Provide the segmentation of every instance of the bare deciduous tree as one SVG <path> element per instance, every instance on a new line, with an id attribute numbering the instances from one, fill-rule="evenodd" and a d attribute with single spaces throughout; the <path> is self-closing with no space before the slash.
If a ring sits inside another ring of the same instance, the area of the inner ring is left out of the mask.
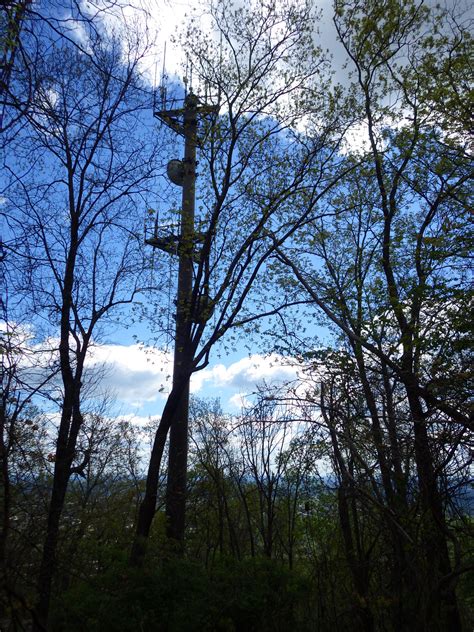
<path id="1" fill-rule="evenodd" d="M 5 157 L 3 165 L 10 178 L 4 191 L 5 202 L 2 209 L 7 220 L 6 261 L 16 272 L 10 279 L 17 301 L 10 317 L 21 310 L 28 314 L 39 336 L 49 336 L 57 340 L 58 364 L 61 380 L 59 401 L 60 417 L 54 461 L 53 486 L 49 509 L 47 531 L 38 585 L 39 593 L 38 616 L 45 626 L 47 620 L 61 513 L 71 472 L 87 468 L 88 459 L 78 462 L 77 443 L 83 420 L 82 410 L 84 366 L 87 355 L 102 322 L 132 301 L 140 287 L 143 262 L 141 247 L 142 202 L 155 175 L 157 164 L 157 136 L 147 132 L 147 118 L 141 115 L 149 106 L 149 94 L 140 78 L 139 64 L 146 48 L 138 33 L 124 32 L 121 37 L 96 34 L 87 41 L 88 55 L 60 39 L 56 46 L 45 45 L 34 69 L 34 92 L 12 147 L 15 151 Z M 30 87 L 29 77 L 24 77 L 25 91 Z"/>

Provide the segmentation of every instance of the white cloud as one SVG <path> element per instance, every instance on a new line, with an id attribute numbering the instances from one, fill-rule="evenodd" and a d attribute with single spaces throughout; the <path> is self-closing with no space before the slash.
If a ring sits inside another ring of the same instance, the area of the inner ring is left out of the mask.
<path id="1" fill-rule="evenodd" d="M 243 395 L 239 393 L 232 396 L 228 399 L 229 404 L 239 410 L 251 407 L 252 403 L 248 398 Z"/>
<path id="2" fill-rule="evenodd" d="M 120 25 L 126 23 L 129 27 L 142 30 L 141 45 L 145 45 L 146 51 L 140 63 L 141 68 L 151 83 L 160 84 L 164 61 L 166 74 L 171 77 L 181 77 L 185 60 L 184 52 L 179 44 L 175 44 L 174 40 L 192 12 L 200 5 L 196 0 L 177 2 L 170 0 L 141 0 L 137 5 L 133 3 L 118 3 L 115 11 L 111 10 L 103 16 L 103 21 L 112 27 L 117 20 Z M 163 58 L 166 49 L 166 59 Z"/>
<path id="3" fill-rule="evenodd" d="M 120 401 L 138 408 L 145 404 L 165 397 L 170 388 L 172 371 L 172 354 L 165 351 L 136 344 L 128 346 L 107 344 L 109 345 L 99 345 L 93 348 L 86 362 L 86 370 L 100 374 L 102 388 L 111 390 Z"/>
<path id="4" fill-rule="evenodd" d="M 290 364 L 288 360 L 277 354 L 271 354 L 267 356 L 256 354 L 245 357 L 227 367 L 222 364 L 217 365 L 210 370 L 211 378 L 216 385 L 229 386 L 236 388 L 250 388 L 255 387 L 256 383 L 263 381 L 272 382 L 290 380 L 295 378 L 297 373 L 295 365 Z"/>
<path id="5" fill-rule="evenodd" d="M 122 402 L 138 410 L 148 403 L 157 402 L 161 405 L 171 387 L 172 373 L 172 353 L 161 350 L 136 344 L 128 346 L 108 344 L 94 347 L 86 363 L 87 369 L 100 375 L 102 389 L 108 389 Z M 224 394 L 231 406 L 240 409 L 246 401 L 244 394 L 254 391 L 258 383 L 264 381 L 271 384 L 293 380 L 297 377 L 297 368 L 282 357 L 276 354 L 266 356 L 255 354 L 243 358 L 226 366 L 221 363 L 193 374 L 191 381 L 191 392 L 204 396 L 212 395 L 212 390 L 217 388 L 219 395 Z"/>
<path id="6" fill-rule="evenodd" d="M 105 395 L 116 400 L 122 415 L 134 414 L 138 425 L 143 426 L 147 423 L 149 416 L 159 416 L 172 384 L 173 354 L 169 351 L 137 344 L 128 345 L 112 344 L 93 344 L 86 358 L 83 382 L 86 389 L 86 397 L 100 400 Z M 290 360 L 276 354 L 266 355 L 254 354 L 242 358 L 227 365 L 220 363 L 193 374 L 191 381 L 191 392 L 206 397 L 219 396 L 233 408 L 240 410 L 247 403 L 246 396 L 255 391 L 258 384 L 265 381 L 269 386 L 295 380 L 298 375 L 298 367 Z M 54 337 L 36 343 L 33 329 L 19 325 L 14 327 L 10 322 L 11 337 L 22 352 L 11 360 L 19 362 L 23 379 L 30 384 L 39 385 L 50 372 L 52 366 L 57 366 L 58 359 L 57 352 L 59 341 Z M 61 389 L 61 377 L 57 374 L 48 384 L 49 394 L 58 394 Z M 7 329 L 5 324 L 1 329 Z"/>
<path id="7" fill-rule="evenodd" d="M 343 144 L 341 150 L 341 154 L 348 154 L 353 153 L 358 154 L 362 154 L 366 152 L 370 149 L 370 141 L 368 131 L 368 126 L 366 120 L 355 124 L 349 127 L 344 136 Z"/>
<path id="8" fill-rule="evenodd" d="M 298 369 L 295 363 L 277 354 L 266 355 L 254 354 L 234 362 L 227 366 L 221 363 L 192 375 L 191 388 L 192 393 L 207 395 L 214 389 L 219 397 L 223 397 L 231 408 L 240 411 L 243 406 L 250 404 L 246 396 L 255 391 L 258 384 L 264 381 L 269 385 L 287 382 L 295 380 L 298 374 Z"/>

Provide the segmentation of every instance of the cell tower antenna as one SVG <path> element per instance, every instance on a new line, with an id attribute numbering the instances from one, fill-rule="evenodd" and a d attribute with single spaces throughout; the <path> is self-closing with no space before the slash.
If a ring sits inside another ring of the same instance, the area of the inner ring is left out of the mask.
<path id="1" fill-rule="evenodd" d="M 158 233 L 159 221 L 160 212 L 158 207 L 155 217 L 154 230 L 154 235 L 155 237 Z"/>
<path id="2" fill-rule="evenodd" d="M 164 43 L 163 60 L 162 76 L 162 80 L 164 79 L 166 71 L 166 56 L 167 42 L 165 41 Z"/>
<path id="3" fill-rule="evenodd" d="M 156 58 L 155 60 L 154 76 L 153 87 L 153 112 L 157 111 L 156 110 L 156 102 L 157 84 L 156 80 L 157 78 L 157 67 Z"/>
<path id="4" fill-rule="evenodd" d="M 160 226 L 157 213 L 154 237 L 144 240 L 147 244 L 178 259 L 177 290 L 175 320 L 175 340 L 173 378 L 173 388 L 177 388 L 178 400 L 173 417 L 174 421 L 170 425 L 168 479 L 166 497 L 167 532 L 181 547 L 184 541 L 188 433 L 189 429 L 189 380 L 194 369 L 192 351 L 195 327 L 202 326 L 211 315 L 203 300 L 197 298 L 205 291 L 207 305 L 211 300 L 208 296 L 208 284 L 201 289 L 197 284 L 195 273 L 195 265 L 204 265 L 203 243 L 206 236 L 195 223 L 196 157 L 197 149 L 202 146 L 199 136 L 199 121 L 207 116 L 218 113 L 218 108 L 201 102 L 197 95 L 188 92 L 190 59 L 187 55 L 184 82 L 186 95 L 182 107 L 175 109 L 164 108 L 154 114 L 166 125 L 184 138 L 184 154 L 182 160 L 172 158 L 167 165 L 167 174 L 171 182 L 181 188 L 181 207 L 179 211 L 179 230 L 175 232 L 176 225 Z M 148 534 L 152 516 L 145 512 L 140 514 L 137 534 Z M 137 559 L 142 555 L 138 547 L 132 553 L 132 559 Z"/>
<path id="5" fill-rule="evenodd" d="M 185 98 L 187 97 L 188 91 L 188 75 L 189 61 L 189 57 L 187 53 L 186 55 L 186 60 L 185 75 L 183 80 L 184 86 Z"/>
<path id="6" fill-rule="evenodd" d="M 160 84 L 161 102 L 161 108 L 164 109 L 166 108 L 167 92 L 166 82 L 167 78 L 166 71 L 166 55 L 167 43 L 165 40 L 164 44 L 163 55 L 163 64 Z"/>

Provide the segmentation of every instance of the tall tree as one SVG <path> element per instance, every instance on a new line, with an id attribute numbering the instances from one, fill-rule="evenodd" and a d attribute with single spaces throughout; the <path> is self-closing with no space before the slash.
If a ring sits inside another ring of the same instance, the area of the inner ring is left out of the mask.
<path id="1" fill-rule="evenodd" d="M 466 393 L 460 393 L 456 379 L 438 395 L 433 377 L 432 357 L 442 358 L 452 344 L 446 321 L 459 318 L 468 299 L 466 280 L 468 243 L 467 222 L 470 169 L 465 141 L 457 132 L 466 121 L 461 117 L 456 125 L 446 113 L 442 101 L 448 91 L 456 101 L 456 79 L 442 85 L 441 73 L 424 74 L 436 56 L 437 69 L 447 65 L 457 69 L 466 62 L 466 51 L 471 40 L 462 23 L 452 14 L 412 2 L 336 2 L 335 26 L 355 72 L 350 99 L 360 113 L 360 124 L 366 132 L 355 177 L 349 176 L 331 203 L 337 211 L 334 220 L 317 222 L 308 242 L 324 268 L 320 271 L 279 248 L 280 256 L 310 298 L 348 338 L 364 388 L 364 395 L 372 417 L 374 437 L 378 432 L 380 414 L 366 377 L 368 355 L 374 360 L 382 373 L 389 371 L 402 383 L 411 421 L 420 498 L 423 514 L 423 544 L 426 564 L 425 599 L 417 623 L 418 629 L 428 629 L 437 619 L 454 630 L 461 629 L 454 588 L 460 567 L 451 565 L 448 542 L 453 538 L 445 519 L 433 444 L 438 423 L 455 428 L 459 440 L 470 424 Z M 378 456 L 387 495 L 392 493 L 389 478 L 384 476 L 384 449 Z M 463 353 L 456 353 L 459 370 L 464 371 Z M 434 85 L 439 85 L 440 104 L 436 105 Z"/>
<path id="2" fill-rule="evenodd" d="M 97 34 L 88 41 L 89 56 L 60 40 L 55 47 L 46 41 L 34 69 L 34 93 L 14 142 L 15 152 L 4 156 L 4 164 L 9 180 L 4 190 L 5 203 L 2 208 L 7 222 L 7 254 L 4 264 L 16 270 L 11 280 L 16 302 L 10 313 L 27 313 L 39 336 L 48 336 L 57 341 L 58 365 L 61 381 L 56 397 L 60 412 L 48 522 L 38 583 L 39 599 L 37 613 L 44 626 L 47 621 L 61 514 L 71 473 L 87 467 L 87 457 L 81 463 L 76 448 L 83 421 L 84 371 L 85 360 L 100 323 L 122 306 L 130 303 L 139 289 L 142 260 L 140 244 L 141 201 L 155 175 L 158 141 L 147 133 L 147 120 L 141 114 L 148 105 L 148 93 L 140 79 L 139 66 L 146 44 L 139 44 L 139 35 L 130 32 L 112 37 Z M 29 76 L 26 72 L 18 78 L 19 85 L 30 89 Z"/>

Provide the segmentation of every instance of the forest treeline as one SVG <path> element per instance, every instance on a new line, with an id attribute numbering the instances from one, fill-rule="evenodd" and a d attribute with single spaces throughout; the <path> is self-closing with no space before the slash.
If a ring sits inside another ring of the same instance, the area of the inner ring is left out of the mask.
<path id="1" fill-rule="evenodd" d="M 115 0 L 96 3 L 11 0 L 1 11 L 1 153 L 0 206 L 2 229 L 1 583 L 0 628 L 8 630 L 212 630 L 436 632 L 470 630 L 473 621 L 472 428 L 472 294 L 470 286 L 472 239 L 472 33 L 468 7 L 426 5 L 409 0 L 334 0 L 331 18 L 338 46 L 327 52 L 318 31 L 329 28 L 311 2 L 302 0 L 203 4 L 206 20 L 189 19 L 176 37 L 187 56 L 186 82 L 164 76 L 158 91 L 146 73 L 150 53 L 160 41 L 160 16 Z M 180 362 L 160 416 L 143 428 L 118 412 L 93 350 L 127 328 L 160 350 L 173 343 L 176 311 L 180 310 Z M 285 384 L 259 384 L 240 415 L 228 416 L 217 401 L 191 400 L 189 431 L 182 418 L 191 375 L 207 367 L 217 347 L 233 346 L 237 339 L 297 367 L 295 379 Z M 181 155 L 182 102 L 200 114 L 193 138 L 198 164 L 195 223 L 181 227 L 176 188 L 165 176 L 167 161 Z M 176 293 L 178 259 L 189 271 L 186 305 L 180 305 Z M 172 113 L 160 127 L 153 119 L 153 107 Z M 172 245 L 155 251 L 144 244 L 152 233 L 156 243 Z"/>

